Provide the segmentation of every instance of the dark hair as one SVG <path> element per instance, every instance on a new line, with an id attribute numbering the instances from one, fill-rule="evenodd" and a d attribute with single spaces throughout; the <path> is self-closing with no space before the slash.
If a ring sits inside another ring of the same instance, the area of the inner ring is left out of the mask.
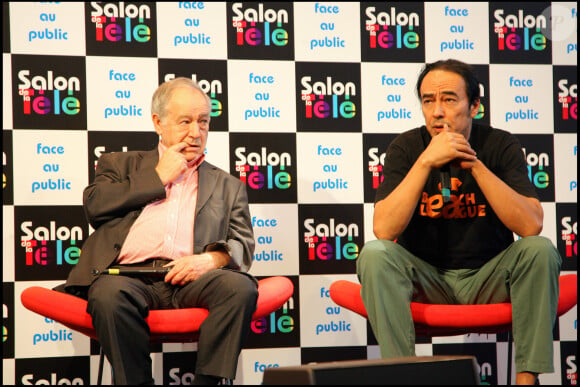
<path id="1" fill-rule="evenodd" d="M 469 64 L 453 59 L 449 59 L 445 60 L 441 60 L 428 64 L 426 64 L 418 78 L 416 86 L 416 91 L 420 101 L 421 99 L 420 88 L 424 78 L 430 71 L 437 70 L 442 70 L 455 73 L 461 76 L 464 80 L 466 84 L 466 91 L 470 105 L 473 105 L 480 98 L 479 91 L 479 81 L 476 76 L 473 69 Z"/>

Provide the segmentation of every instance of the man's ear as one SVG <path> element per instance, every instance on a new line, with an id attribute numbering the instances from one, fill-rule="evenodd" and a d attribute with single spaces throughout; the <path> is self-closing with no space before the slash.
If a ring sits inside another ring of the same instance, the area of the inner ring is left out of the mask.
<path id="1" fill-rule="evenodd" d="M 153 115 L 152 113 L 152 120 L 155 130 L 158 134 L 160 136 L 162 135 L 161 120 L 158 114 L 154 113 Z"/>
<path id="2" fill-rule="evenodd" d="M 481 103 L 479 98 L 474 101 L 474 102 L 470 107 L 470 114 L 471 118 L 473 118 L 478 114 L 480 103 Z"/>

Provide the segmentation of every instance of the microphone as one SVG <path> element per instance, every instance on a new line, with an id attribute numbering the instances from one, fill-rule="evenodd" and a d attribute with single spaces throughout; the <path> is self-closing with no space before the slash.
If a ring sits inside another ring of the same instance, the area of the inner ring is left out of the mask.
<path id="1" fill-rule="evenodd" d="M 172 267 L 133 267 L 115 266 L 108 269 L 103 270 L 100 274 L 115 275 L 140 276 L 157 276 L 161 277 L 170 271 Z"/>
<path id="2" fill-rule="evenodd" d="M 450 192 L 451 188 L 450 177 L 450 170 L 449 163 L 447 163 L 440 168 L 441 191 L 442 196 L 444 204 L 445 203 L 447 203 L 451 201 L 451 196 Z"/>

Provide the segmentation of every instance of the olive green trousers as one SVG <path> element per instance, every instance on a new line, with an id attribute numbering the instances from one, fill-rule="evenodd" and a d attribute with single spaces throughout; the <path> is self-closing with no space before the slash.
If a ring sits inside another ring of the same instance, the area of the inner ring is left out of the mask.
<path id="1" fill-rule="evenodd" d="M 547 373 L 554 372 L 553 361 L 553 328 L 556 318 L 559 289 L 560 254 L 549 239 L 537 235 L 517 240 L 505 250 L 478 269 L 442 269 L 432 266 L 392 241 L 374 240 L 365 244 L 357 260 L 357 274 L 362 286 L 361 296 L 368 313 L 369 322 L 380 346 L 381 356 L 385 358 L 415 356 L 415 333 L 410 307 L 410 301 L 435 304 L 482 304 L 512 302 L 512 330 L 515 348 L 515 372 L 528 372 Z"/>

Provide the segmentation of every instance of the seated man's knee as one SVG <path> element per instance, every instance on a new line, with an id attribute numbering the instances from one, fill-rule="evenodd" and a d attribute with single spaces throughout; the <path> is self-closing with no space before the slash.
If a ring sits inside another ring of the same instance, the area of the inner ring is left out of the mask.
<path id="1" fill-rule="evenodd" d="M 558 251 L 550 239 L 542 236 L 531 236 L 520 239 L 518 242 L 522 243 L 527 254 L 523 255 L 528 259 L 533 260 L 533 265 L 538 265 L 547 270 L 559 270 L 561 265 L 561 258 Z"/>
<path id="2" fill-rule="evenodd" d="M 389 253 L 389 249 L 395 242 L 384 240 L 373 240 L 366 243 L 361 250 L 357 259 L 357 272 L 366 271 L 370 270 L 371 271 L 386 264 L 393 255 Z"/>
<path id="3" fill-rule="evenodd" d="M 228 280 L 231 286 L 230 287 L 233 297 L 237 297 L 241 301 L 248 301 L 257 300 L 258 294 L 257 286 L 253 280 L 249 277 L 243 274 L 235 273 L 239 275 L 231 276 Z"/>
<path id="4" fill-rule="evenodd" d="M 107 277 L 105 278 L 99 278 L 91 287 L 88 293 L 88 304 L 90 308 L 99 308 L 102 306 L 109 308 L 112 306 L 116 305 L 120 302 L 123 291 L 122 285 L 120 281 L 116 281 L 116 277 Z"/>

